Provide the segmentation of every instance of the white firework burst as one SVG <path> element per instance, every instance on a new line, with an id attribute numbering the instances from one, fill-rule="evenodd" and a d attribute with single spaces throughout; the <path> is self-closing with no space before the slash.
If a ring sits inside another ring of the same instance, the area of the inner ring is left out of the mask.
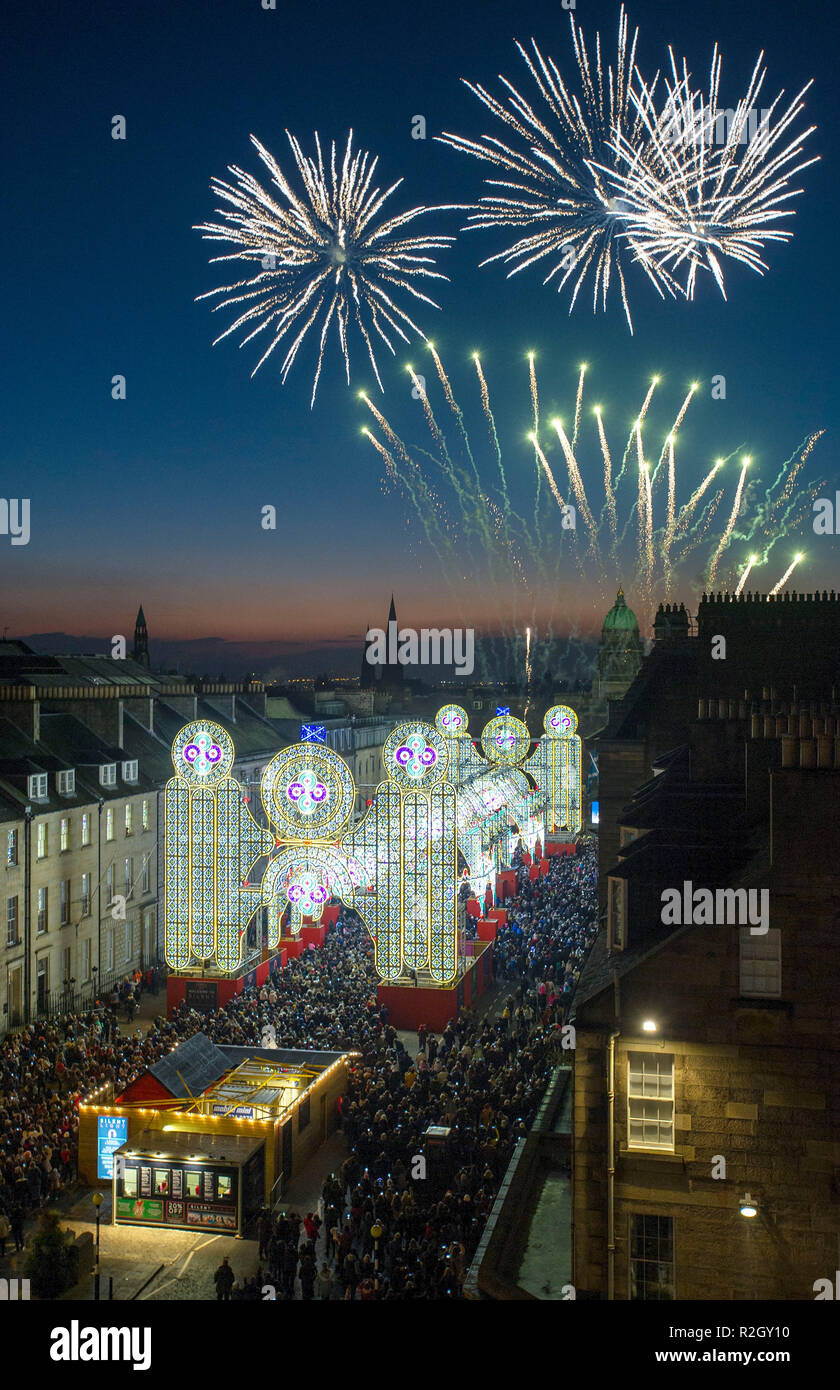
<path id="1" fill-rule="evenodd" d="M 571 92 L 551 57 L 545 59 L 532 38 L 533 58 L 520 43 L 516 45 L 540 94 L 539 113 L 504 76 L 500 79 L 508 94 L 505 105 L 479 84 L 464 83 L 513 134 L 515 144 L 485 134 L 476 141 L 444 131 L 439 141 L 496 167 L 508 177 L 486 179 L 487 186 L 500 191 L 483 196 L 468 220 L 468 229 L 517 228 L 523 233 L 509 247 L 481 262 L 484 266 L 500 260 L 511 267 L 509 277 L 539 261 L 552 262 L 544 283 L 556 280 L 558 292 L 572 280 L 570 312 L 590 270 L 593 282 L 593 311 L 606 306 L 613 271 L 617 277 L 628 326 L 632 325 L 622 260 L 638 261 L 661 296 L 679 292 L 670 272 L 628 231 L 627 212 L 608 175 L 618 174 L 624 162 L 624 147 L 640 151 L 640 158 L 658 159 L 656 146 L 648 136 L 642 109 L 632 99 L 638 28 L 629 43 L 628 20 L 622 5 L 619 20 L 616 66 L 603 64 L 600 34 L 596 35 L 594 63 L 590 59 L 583 36 L 570 15 L 572 40 L 580 91 Z M 652 96 L 656 81 L 647 90 Z"/>
<path id="2" fill-rule="evenodd" d="M 787 242 L 793 233 L 778 227 L 779 220 L 795 215 L 787 204 L 803 190 L 792 186 L 792 180 L 819 158 L 801 159 L 804 142 L 815 129 L 813 125 L 790 138 L 791 128 L 802 111 L 810 81 L 784 109 L 782 90 L 768 107 L 758 106 L 766 75 L 762 52 L 757 59 L 747 91 L 735 108 L 720 108 L 721 54 L 715 45 L 706 97 L 693 89 L 685 59 L 680 70 L 670 49 L 672 79 L 666 79 L 667 101 L 658 107 L 653 91 L 636 72 L 638 87 L 629 93 L 643 128 L 641 142 L 616 127 L 609 165 L 598 167 L 623 211 L 628 241 L 649 260 L 681 277 L 681 288 L 688 299 L 693 298 L 698 270 L 709 270 L 726 299 L 722 259 L 729 256 L 761 274 L 768 268 L 761 256 L 766 242 Z"/>
<path id="3" fill-rule="evenodd" d="M 448 247 L 455 238 L 441 235 L 404 235 L 405 228 L 424 213 L 449 209 L 417 207 L 384 220 L 378 219 L 385 203 L 402 183 L 401 178 L 384 191 L 372 184 L 378 159 L 363 151 L 354 151 L 352 130 L 342 157 L 332 141 L 327 164 L 316 132 L 314 159 L 305 155 L 295 137 L 286 132 L 303 188 L 302 196 L 293 189 L 275 159 L 252 134 L 251 139 L 282 199 L 237 166 L 228 166 L 235 183 L 214 179 L 211 190 L 228 205 L 216 210 L 223 223 L 204 223 L 195 228 L 207 239 L 229 243 L 238 249 L 210 260 L 256 263 L 257 267 L 248 277 L 197 296 L 201 299 L 220 297 L 213 310 L 236 308 L 236 317 L 215 343 L 245 327 L 241 347 L 263 332 L 271 337 L 251 376 L 285 339 L 281 375 L 284 382 L 310 328 L 320 338 L 311 402 L 315 400 L 330 324 L 334 324 L 350 382 L 349 330 L 354 326 L 363 338 L 377 381 L 382 389 L 374 347 L 377 339 L 395 353 L 392 334 L 408 342 L 407 329 L 425 339 L 425 334 L 393 296 L 400 291 L 434 308 L 440 307 L 414 282 L 449 278 L 434 269 L 435 258 L 426 253 Z"/>

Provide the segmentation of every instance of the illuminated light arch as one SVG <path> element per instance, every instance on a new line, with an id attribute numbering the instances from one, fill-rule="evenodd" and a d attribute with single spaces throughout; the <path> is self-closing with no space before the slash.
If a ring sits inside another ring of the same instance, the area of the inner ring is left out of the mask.
<path id="1" fill-rule="evenodd" d="M 485 756 L 491 764 L 509 766 L 513 766 L 522 762 L 527 756 L 531 741 L 531 736 L 526 724 L 521 720 L 509 714 L 492 718 L 487 724 L 482 732 L 481 743 Z"/>
<path id="2" fill-rule="evenodd" d="M 314 845 L 285 847 L 272 859 L 262 879 L 260 894 L 262 903 L 270 907 L 268 946 L 273 949 L 279 943 L 281 918 L 287 907 L 289 911 L 289 925 L 292 935 L 298 936 L 305 916 L 319 919 L 324 906 L 331 897 L 336 896 L 349 904 L 357 887 L 347 859 L 340 850 Z"/>
<path id="3" fill-rule="evenodd" d="M 261 797 L 266 814 L 280 841 L 305 839 L 322 840 L 334 838 L 348 821 L 353 808 L 356 790 L 350 769 L 339 755 L 327 747 L 311 742 L 303 742 L 288 747 L 275 756 L 264 769 L 260 783 Z"/>
<path id="4" fill-rule="evenodd" d="M 383 747 L 383 762 L 388 780 L 376 789 L 371 806 L 361 823 L 345 838 L 344 849 L 367 865 L 374 890 L 358 894 L 356 907 L 367 923 L 374 941 L 377 971 L 384 980 L 398 980 L 410 969 L 427 969 L 437 984 L 450 984 L 458 975 L 456 878 L 457 874 L 457 792 L 446 776 L 450 759 L 446 740 L 436 727 L 421 721 L 405 721 L 392 730 Z"/>
<path id="5" fill-rule="evenodd" d="M 524 765 L 524 770 L 532 775 L 546 795 L 545 818 L 545 832 L 564 831 L 575 835 L 581 830 L 582 778 L 582 743 L 577 731 L 578 721 L 575 711 L 565 705 L 555 705 L 548 710 L 544 718 L 545 733 L 533 754 Z"/>
<path id="6" fill-rule="evenodd" d="M 458 704 L 447 704 L 438 711 L 435 721 L 435 725 L 438 731 L 445 739 L 449 755 L 448 780 L 458 788 L 469 778 L 485 769 L 486 764 L 475 748 L 469 732 L 469 717 L 466 710 Z"/>
<path id="7" fill-rule="evenodd" d="M 164 788 L 164 954 L 171 969 L 216 968 L 229 974 L 239 966 L 242 954 L 242 938 L 259 903 L 258 889 L 247 886 L 249 873 L 259 858 L 270 850 L 271 836 L 256 823 L 245 804 L 241 785 L 229 775 L 235 758 L 234 744 L 225 730 L 213 721 L 193 721 L 182 728 L 173 742 L 171 753 L 175 774 Z"/>
<path id="8" fill-rule="evenodd" d="M 279 752 L 264 769 L 260 784 L 262 802 L 275 834 L 275 853 L 264 876 L 261 891 L 262 902 L 269 906 L 269 948 L 277 946 L 282 915 L 289 908 L 288 928 L 292 936 L 298 936 L 305 916 L 320 918 L 322 908 L 330 896 L 336 896 L 349 903 L 365 871 L 358 865 L 352 874 L 339 840 L 353 809 L 357 790 L 349 767 L 339 753 L 308 738 Z"/>

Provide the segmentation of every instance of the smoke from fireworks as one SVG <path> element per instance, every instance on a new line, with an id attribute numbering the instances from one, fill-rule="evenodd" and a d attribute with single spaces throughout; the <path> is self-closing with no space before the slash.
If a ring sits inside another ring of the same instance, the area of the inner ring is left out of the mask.
<path id="1" fill-rule="evenodd" d="M 263 332 L 270 339 L 251 376 L 283 341 L 285 350 L 280 377 L 284 382 L 310 329 L 319 339 L 312 395 L 314 404 L 330 327 L 338 340 L 350 382 L 349 332 L 354 327 L 363 339 L 376 379 L 383 389 L 373 343 L 382 342 L 394 354 L 393 335 L 408 343 L 407 329 L 423 338 L 423 332 L 393 295 L 398 292 L 435 308 L 440 307 L 417 286 L 419 281 L 448 278 L 433 269 L 434 257 L 424 253 L 448 247 L 455 238 L 438 235 L 404 235 L 405 228 L 423 214 L 447 209 L 418 207 L 381 221 L 382 208 L 403 180 L 399 180 L 383 191 L 372 183 L 378 159 L 352 148 L 352 130 L 342 157 L 333 141 L 327 162 L 315 133 L 315 159 L 304 154 L 296 138 L 286 132 L 304 192 L 295 191 L 272 156 L 252 134 L 251 139 L 282 200 L 237 166 L 229 166 L 234 184 L 214 178 L 211 189 L 227 206 L 216 210 L 223 223 L 204 223 L 196 227 L 206 239 L 229 243 L 235 250 L 210 262 L 244 262 L 255 271 L 242 279 L 203 294 L 198 299 L 221 297 L 214 310 L 235 308 L 236 319 L 214 342 L 245 328 L 241 347 Z"/>
<path id="2" fill-rule="evenodd" d="M 523 389 L 523 414 L 533 455 L 533 478 L 549 483 L 540 508 L 540 531 L 525 519 L 528 513 L 510 487 L 510 478 L 521 478 L 521 457 L 506 470 L 488 380 L 478 354 L 474 354 L 482 416 L 487 427 L 485 447 L 472 438 L 439 354 L 434 356 L 445 399 L 458 423 L 458 439 L 446 439 L 425 389 L 421 396 L 430 442 L 416 447 L 405 442 L 368 397 L 360 393 L 380 432 L 366 425 L 364 433 L 388 463 L 388 475 L 410 502 L 445 575 L 457 593 L 467 572 L 481 584 L 499 614 L 511 614 L 514 628 L 534 627 L 537 606 L 549 592 L 560 605 L 570 600 L 570 558 L 595 611 L 602 612 L 620 582 L 633 589 L 645 610 L 702 588 L 743 586 L 753 564 L 766 563 L 774 549 L 809 515 L 811 494 L 797 485 L 802 468 L 822 431 L 811 434 L 779 468 L 774 480 L 761 492 L 758 478 L 747 488 L 748 459 L 741 458 L 737 479 L 722 473 L 731 459 L 718 459 L 691 492 L 683 483 L 679 446 L 680 430 L 698 386 L 694 383 L 678 406 L 653 464 L 646 456 L 644 431 L 661 379 L 653 378 L 623 447 L 621 468 L 614 470 L 604 406 L 593 408 L 594 429 L 587 430 L 580 374 L 573 408 L 580 431 L 566 431 L 560 418 L 542 421 L 537 407 L 539 386 L 533 354 L 529 354 Z M 713 496 L 709 491 L 715 479 L 724 483 Z M 714 525 L 721 503 L 726 521 Z M 527 655 L 530 670 L 532 643 L 528 638 Z M 790 569 L 773 591 L 786 584 Z M 725 504 L 728 482 L 734 484 Z"/>

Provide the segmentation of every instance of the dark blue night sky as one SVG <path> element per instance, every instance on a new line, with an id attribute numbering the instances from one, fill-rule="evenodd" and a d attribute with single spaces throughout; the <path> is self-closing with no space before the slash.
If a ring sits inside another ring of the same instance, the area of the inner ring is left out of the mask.
<path id="1" fill-rule="evenodd" d="M 263 172 L 247 138 L 252 131 L 289 168 L 284 131 L 344 140 L 351 125 L 360 146 L 379 153 L 382 184 L 404 175 L 399 207 L 470 200 L 481 192 L 481 167 L 431 140 L 411 139 L 411 116 L 425 115 L 429 137 L 445 128 L 477 137 L 491 122 L 459 77 L 495 86 L 497 73 L 528 82 L 511 40 L 535 38 L 558 62 L 569 59 L 568 15 L 559 4 L 426 0 L 418 5 L 287 3 L 265 12 L 257 0 L 45 4 L 37 0 L 6 12 L 2 96 L 5 140 L 3 492 L 32 498 L 30 545 L 13 548 L 0 536 L 3 624 L 15 632 L 123 632 L 140 599 L 157 637 L 346 638 L 383 614 L 393 588 L 407 623 L 442 621 L 456 610 L 398 495 L 382 492 L 380 461 L 359 433 L 365 418 L 355 390 L 375 385 L 357 346 L 351 391 L 333 343 L 314 412 L 309 409 L 314 347 L 303 349 L 285 387 L 273 358 L 250 380 L 257 354 L 233 338 L 211 348 L 221 324 L 195 296 L 219 283 L 210 248 L 191 227 L 213 215 L 210 179 L 232 163 Z M 744 447 L 765 483 L 807 434 L 825 428 L 804 475 L 840 487 L 837 463 L 836 32 L 824 4 L 718 0 L 694 6 L 645 0 L 629 7 L 646 71 L 665 61 L 668 42 L 705 78 L 715 39 L 723 47 L 723 93 L 740 96 L 760 48 L 766 49 L 768 93 L 795 92 L 814 76 L 805 112 L 821 162 L 803 174 L 791 244 L 768 247 L 765 278 L 729 262 L 726 304 L 707 275 L 693 303 L 661 303 L 640 272 L 631 274 L 635 336 L 629 337 L 619 305 L 593 318 L 590 295 L 568 316 L 568 298 L 543 285 L 538 269 L 507 282 L 502 269 L 476 265 L 502 244 L 490 234 L 470 233 L 441 258 L 440 312 L 425 309 L 419 319 L 446 361 L 457 395 L 473 390 L 469 353 L 481 349 L 512 476 L 530 469 L 526 349 L 538 352 L 544 413 L 568 414 L 579 361 L 589 362 L 590 399 L 629 426 L 652 373 L 662 372 L 671 415 L 690 381 L 726 374 L 725 403 L 702 391 L 680 437 L 680 460 L 690 490 L 716 457 Z M 800 543 L 780 546 L 769 568 L 775 581 L 796 547 L 809 555 L 797 578 L 800 589 L 835 585 L 837 538 L 816 537 L 807 529 Z M 403 363 L 423 361 L 422 343 L 385 362 L 385 411 L 409 434 L 421 408 L 411 400 Z M 575 14 L 589 41 L 598 27 L 614 51 L 618 5 L 580 0 Z M 587 595 L 569 590 L 562 603 L 571 620 L 588 612 Z M 258 514 L 265 503 L 278 507 L 277 531 L 261 531 Z M 109 383 L 116 372 L 127 378 L 127 401 L 112 402 Z M 127 140 L 111 140 L 111 117 L 126 116 Z M 433 221 L 454 234 L 464 218 L 448 212 Z M 491 611 L 474 595 L 476 622 Z"/>

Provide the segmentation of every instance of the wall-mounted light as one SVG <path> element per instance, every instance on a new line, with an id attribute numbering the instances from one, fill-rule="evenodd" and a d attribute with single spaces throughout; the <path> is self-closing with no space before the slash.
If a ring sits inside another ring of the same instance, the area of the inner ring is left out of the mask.
<path id="1" fill-rule="evenodd" d="M 739 1210 L 741 1215 L 746 1218 L 752 1218 L 756 1217 L 758 1213 L 758 1209 L 749 1192 L 746 1192 L 739 1202 Z"/>
<path id="2" fill-rule="evenodd" d="M 645 1019 L 642 1024 L 642 1030 L 646 1033 L 655 1033 L 657 1030 L 657 1026 L 656 1022 L 650 1019 Z"/>

